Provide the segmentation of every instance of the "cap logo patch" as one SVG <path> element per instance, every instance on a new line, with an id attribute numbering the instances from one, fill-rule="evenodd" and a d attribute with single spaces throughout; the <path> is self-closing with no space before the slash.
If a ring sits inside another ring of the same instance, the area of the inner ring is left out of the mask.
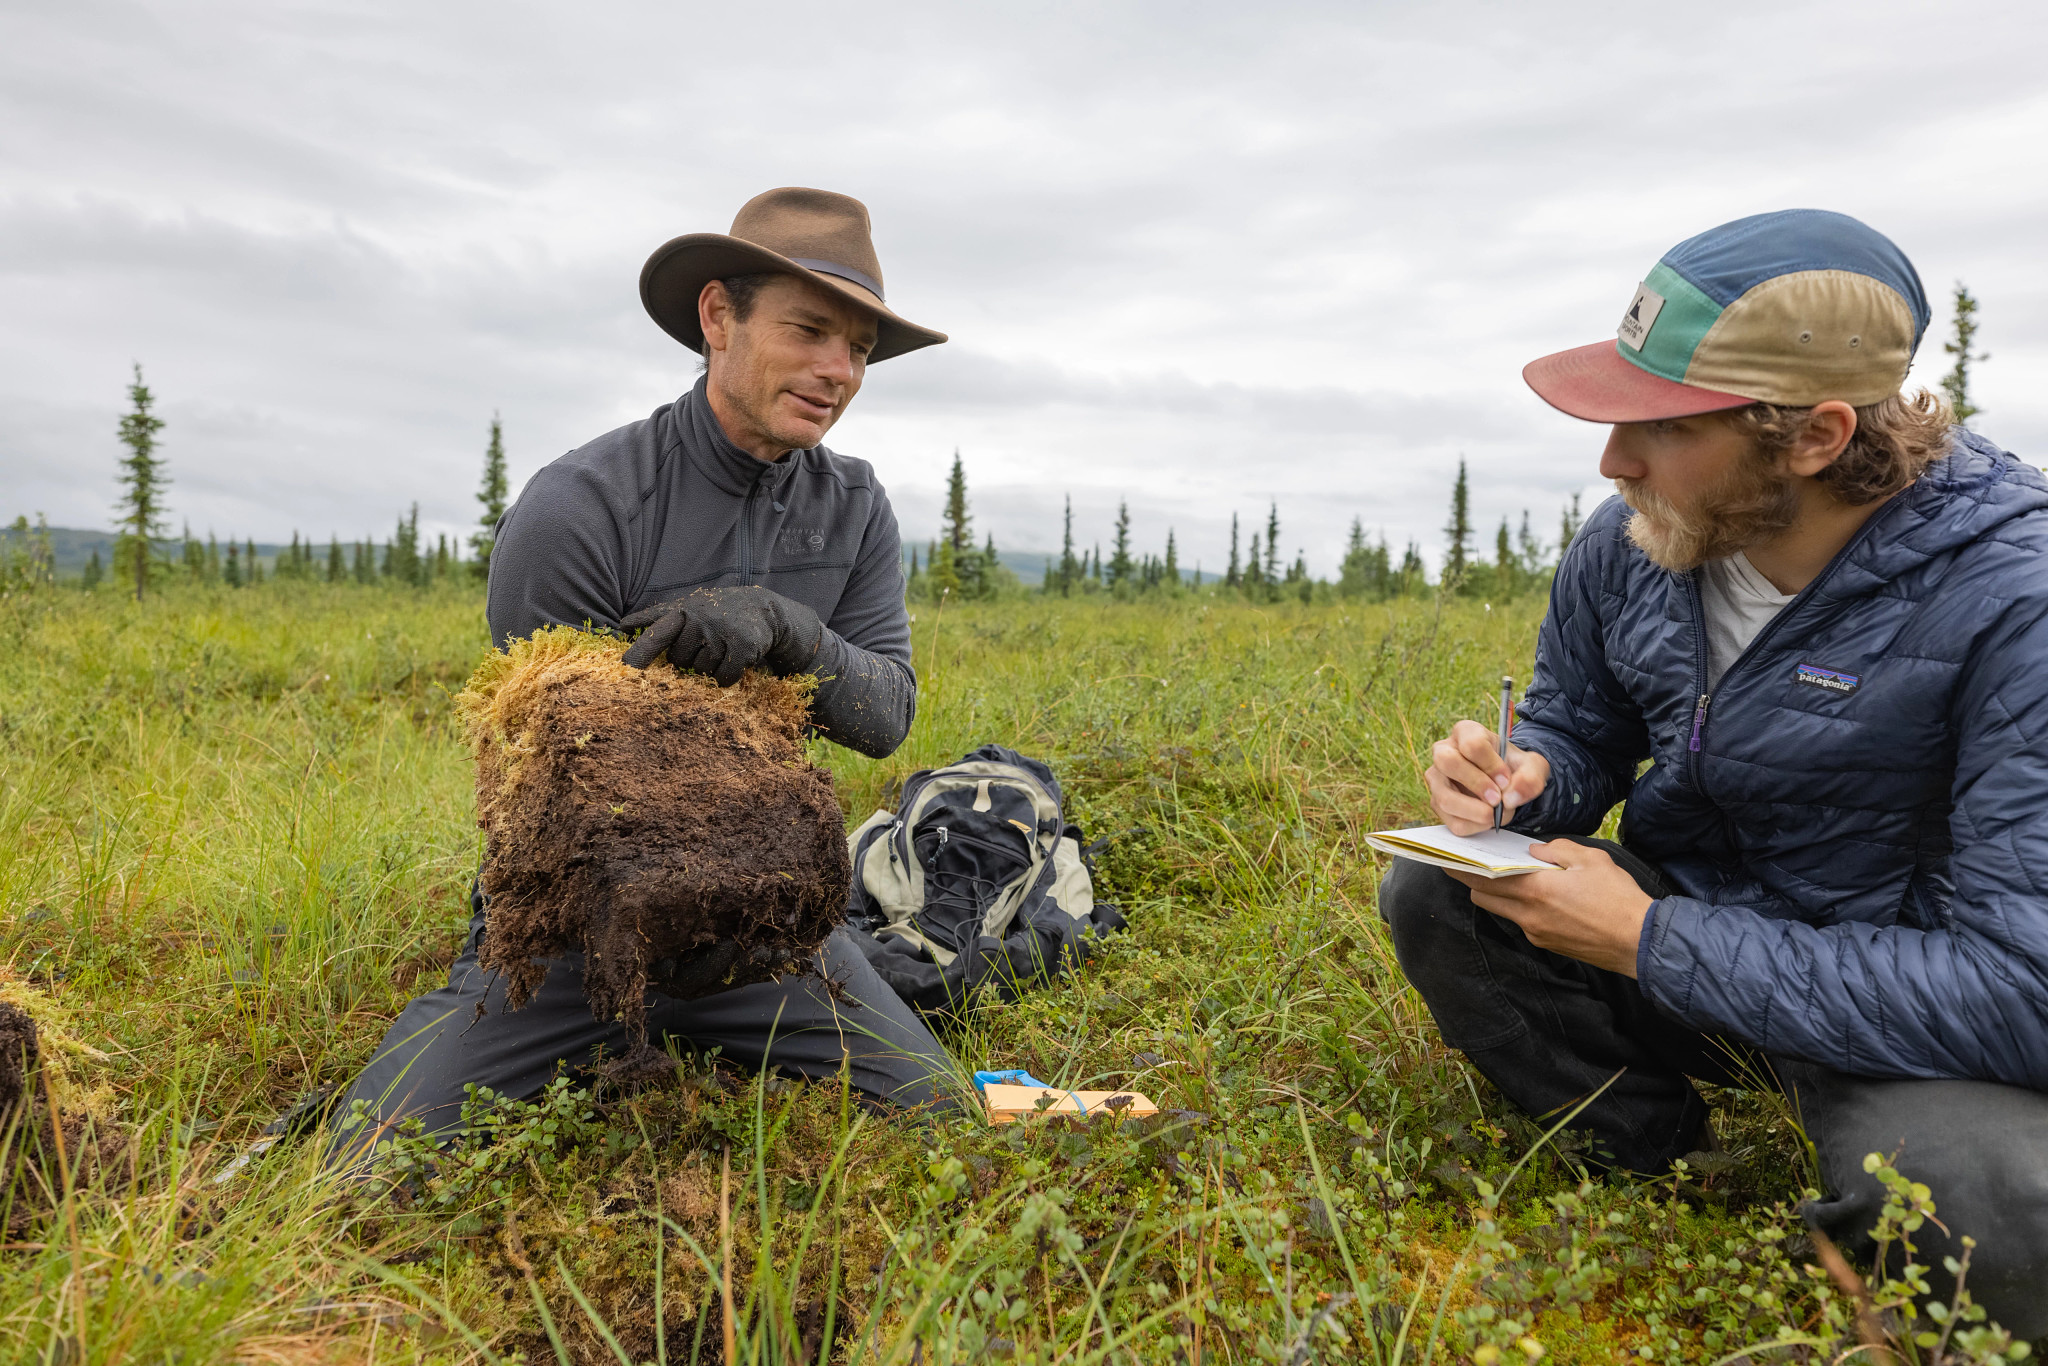
<path id="1" fill-rule="evenodd" d="M 1644 284 L 1640 284 L 1617 330 L 1618 339 L 1635 350 L 1641 350 L 1658 315 L 1665 303 L 1665 297 Z"/>
<path id="2" fill-rule="evenodd" d="M 1836 693 L 1853 693 L 1860 685 L 1860 676 L 1843 672 L 1831 670 L 1807 663 L 1801 663 L 1796 668 L 1795 679 L 1797 683 Z"/>

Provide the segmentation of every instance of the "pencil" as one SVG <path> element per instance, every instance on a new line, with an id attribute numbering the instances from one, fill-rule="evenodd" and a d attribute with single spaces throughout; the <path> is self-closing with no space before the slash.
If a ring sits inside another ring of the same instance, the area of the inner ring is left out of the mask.
<path id="1" fill-rule="evenodd" d="M 1498 753 L 1504 764 L 1507 755 L 1509 736 L 1513 720 L 1512 703 L 1513 680 L 1511 676 L 1503 676 L 1501 680 L 1501 694 L 1498 733 Z M 1504 824 L 1506 791 L 1503 789 L 1494 814 L 1494 829 L 1499 830 Z"/>

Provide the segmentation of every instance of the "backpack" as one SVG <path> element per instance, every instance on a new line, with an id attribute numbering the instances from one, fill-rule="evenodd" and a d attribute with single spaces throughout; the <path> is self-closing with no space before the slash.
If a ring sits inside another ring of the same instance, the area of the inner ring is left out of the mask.
<path id="1" fill-rule="evenodd" d="M 897 812 L 878 811 L 848 836 L 853 875 L 847 921 L 866 957 L 899 996 L 920 1010 L 939 1011 L 963 1003 L 986 986 L 1008 1000 L 1085 962 L 1091 940 L 1126 925 L 1116 907 L 1094 900 L 1090 856 L 1080 828 L 1064 821 L 1061 790 L 1048 765 L 992 743 L 943 768 L 917 771 L 905 782 Z"/>

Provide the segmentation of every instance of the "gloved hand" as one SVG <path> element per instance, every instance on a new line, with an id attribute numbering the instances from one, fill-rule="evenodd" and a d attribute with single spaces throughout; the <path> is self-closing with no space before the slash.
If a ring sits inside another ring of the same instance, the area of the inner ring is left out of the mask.
<path id="1" fill-rule="evenodd" d="M 759 585 L 696 589 L 677 599 L 638 610 L 620 621 L 622 629 L 646 629 L 624 655 L 626 665 L 643 669 L 667 652 L 672 665 L 710 675 L 721 688 L 737 683 L 745 669 L 758 667 L 783 677 L 809 670 L 822 644 L 824 627 L 814 610 Z"/>

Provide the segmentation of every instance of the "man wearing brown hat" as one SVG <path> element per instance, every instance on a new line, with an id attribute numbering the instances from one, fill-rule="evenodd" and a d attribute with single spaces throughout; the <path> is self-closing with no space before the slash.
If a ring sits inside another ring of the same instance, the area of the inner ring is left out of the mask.
<path id="1" fill-rule="evenodd" d="M 640 668 L 663 656 L 731 686 L 747 668 L 817 678 L 811 722 L 827 738 L 877 758 L 893 752 L 907 733 L 916 705 L 898 528 L 886 493 L 869 465 L 820 444 L 861 388 L 867 365 L 946 340 L 889 309 L 864 205 L 839 193 L 787 187 L 759 195 L 739 211 L 730 234 L 690 233 L 657 248 L 641 272 L 641 300 L 657 324 L 706 360 L 703 377 L 681 398 L 558 459 L 536 474 L 498 524 L 488 592 L 488 623 L 499 646 L 551 623 L 643 631 L 625 659 Z M 590 1015 L 577 954 L 553 963 L 537 996 L 518 1012 L 505 1012 L 503 986 L 476 965 L 487 913 L 478 892 L 468 940 L 445 986 L 410 1003 L 342 1102 L 337 1152 L 410 1115 L 434 1132 L 458 1126 L 466 1083 L 515 1097 L 537 1093 L 557 1071 L 623 1051 L 623 1029 Z M 648 1028 L 745 1064 L 828 1078 L 845 1066 L 859 1092 L 906 1106 L 942 1103 L 945 1052 L 840 930 L 825 945 L 821 978 L 770 982 L 690 999 L 693 963 L 667 964 L 666 989 L 649 995 Z"/>

